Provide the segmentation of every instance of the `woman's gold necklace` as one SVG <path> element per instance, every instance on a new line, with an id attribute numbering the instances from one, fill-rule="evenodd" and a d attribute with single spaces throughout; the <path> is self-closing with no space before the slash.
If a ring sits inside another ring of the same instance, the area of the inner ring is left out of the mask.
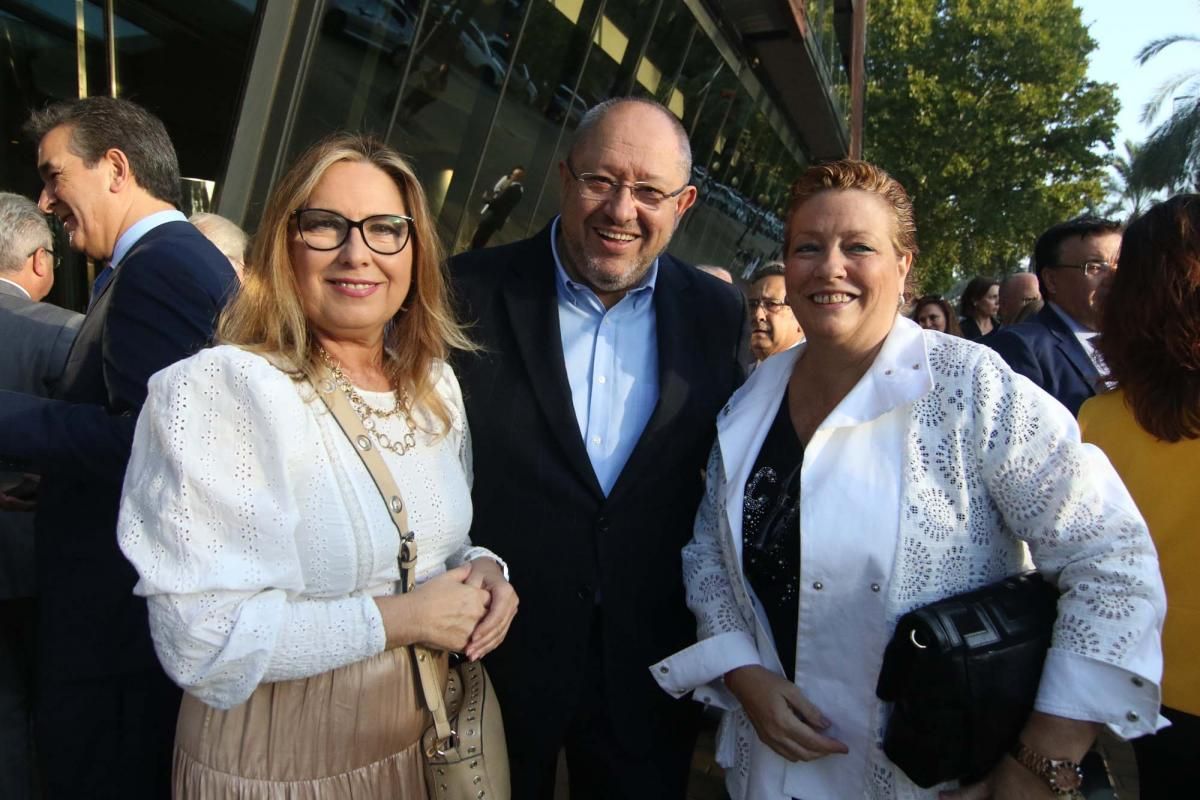
<path id="1" fill-rule="evenodd" d="M 395 404 L 393 408 L 386 410 L 377 409 L 369 405 L 346 376 L 339 363 L 322 347 L 318 346 L 319 355 L 332 374 L 335 385 L 346 395 L 351 406 L 366 428 L 376 440 L 380 447 L 390 450 L 400 455 L 404 455 L 416 446 L 415 423 L 411 415 L 410 404 L 402 392 L 393 389 Z M 388 436 L 377 429 L 376 419 L 384 419 L 402 415 L 408 428 L 407 432 L 400 441 L 394 441 Z"/>

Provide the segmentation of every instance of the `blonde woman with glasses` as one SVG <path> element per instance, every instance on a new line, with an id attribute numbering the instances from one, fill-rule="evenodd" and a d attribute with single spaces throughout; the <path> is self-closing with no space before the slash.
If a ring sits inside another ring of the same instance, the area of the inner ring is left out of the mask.
<path id="1" fill-rule="evenodd" d="M 241 292 L 220 321 L 218 345 L 156 375 L 138 427 L 121 507 L 119 542 L 141 577 L 135 591 L 148 598 L 155 647 L 168 674 L 186 690 L 176 733 L 175 797 L 425 797 L 420 735 L 429 722 L 406 645 L 421 644 L 478 659 L 502 642 L 518 604 L 501 559 L 467 540 L 472 513 L 470 445 L 458 382 L 445 361 L 450 349 L 471 347 L 448 310 L 441 253 L 422 190 L 407 163 L 395 151 L 370 138 L 341 133 L 318 143 L 301 155 L 268 201 Z M 344 394 L 401 490 L 418 546 L 415 591 L 397 595 L 399 537 L 389 512 L 350 440 L 317 396 L 316 384 Z"/>

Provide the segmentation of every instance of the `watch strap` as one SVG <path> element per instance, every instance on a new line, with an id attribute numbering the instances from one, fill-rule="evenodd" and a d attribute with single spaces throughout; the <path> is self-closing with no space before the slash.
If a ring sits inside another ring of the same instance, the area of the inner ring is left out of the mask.
<path id="1" fill-rule="evenodd" d="M 1058 760 L 1048 758 L 1022 742 L 1018 741 L 1010 752 L 1013 758 L 1020 764 L 1044 780 L 1057 797 L 1071 798 L 1080 796 L 1078 791 L 1082 785 L 1083 775 L 1080 763 L 1064 759 Z"/>

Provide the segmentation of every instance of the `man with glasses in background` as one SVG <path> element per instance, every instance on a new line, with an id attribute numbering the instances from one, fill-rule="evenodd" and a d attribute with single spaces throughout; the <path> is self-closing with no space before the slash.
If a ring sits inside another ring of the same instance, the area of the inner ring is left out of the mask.
<path id="1" fill-rule="evenodd" d="M 752 272 L 748 294 L 748 306 L 751 323 L 750 350 L 758 363 L 769 356 L 789 349 L 803 340 L 803 332 L 794 314 L 786 301 L 785 268 L 781 262 L 769 262 Z"/>
<path id="2" fill-rule="evenodd" d="M 1057 399 L 1075 415 L 1085 400 L 1102 390 L 1103 363 L 1091 340 L 1098 333 L 1103 303 L 1115 271 L 1121 242 L 1120 223 L 1094 217 L 1082 217 L 1053 226 L 1038 238 L 1034 252 L 1034 265 L 1046 306 L 1025 323 L 1005 328 L 987 341 L 1016 372 L 1023 374 Z"/>
<path id="3" fill-rule="evenodd" d="M 522 605 L 504 645 L 486 659 L 504 713 L 514 797 L 533 800 L 553 798 L 558 752 L 565 748 L 572 798 L 684 798 L 698 718 L 696 703 L 672 701 L 651 679 L 649 665 L 695 640 L 695 625 L 684 603 L 680 551 L 691 535 L 717 414 L 739 381 L 745 306 L 734 288 L 664 253 L 683 215 L 696 200 L 687 134 L 671 111 L 651 101 L 623 97 L 601 103 L 581 119 L 567 157 L 560 165 L 561 214 L 534 238 L 453 258 L 450 269 L 462 316 L 482 350 L 457 359 L 474 447 L 473 542 L 505 553 Z"/>

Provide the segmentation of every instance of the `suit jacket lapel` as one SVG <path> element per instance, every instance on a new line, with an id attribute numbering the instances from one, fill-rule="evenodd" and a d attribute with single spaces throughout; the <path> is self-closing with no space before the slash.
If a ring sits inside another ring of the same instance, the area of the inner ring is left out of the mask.
<path id="1" fill-rule="evenodd" d="M 590 489 L 600 498 L 603 494 L 588 456 L 574 411 L 561 343 L 553 260 L 547 228 L 531 241 L 527 258 L 517 257 L 510 265 L 510 279 L 503 282 L 503 292 L 514 337 L 538 401 L 571 466 Z"/>
<path id="2" fill-rule="evenodd" d="M 663 432 L 685 407 L 692 383 L 696 379 L 690 357 L 692 344 L 685 335 L 691 278 L 680 264 L 664 254 L 660 259 L 658 276 L 654 292 L 659 382 L 659 398 L 654 410 L 611 492 L 610 497 L 617 495 L 628 482 L 638 480 L 638 476 L 651 467 L 660 448 L 664 446 Z"/>
<path id="3" fill-rule="evenodd" d="M 1099 373 L 1094 364 L 1076 335 L 1054 309 L 1047 305 L 1041 313 L 1048 315 L 1045 321 L 1047 327 L 1056 338 L 1058 348 L 1073 367 L 1081 376 L 1094 394 L 1099 377 Z"/>

